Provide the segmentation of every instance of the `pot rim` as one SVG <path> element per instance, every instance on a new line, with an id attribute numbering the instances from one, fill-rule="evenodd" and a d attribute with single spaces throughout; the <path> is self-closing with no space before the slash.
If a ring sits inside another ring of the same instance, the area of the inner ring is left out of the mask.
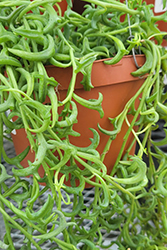
<path id="1" fill-rule="evenodd" d="M 127 55 L 123 56 L 123 57 L 118 63 L 111 65 L 109 65 L 113 67 L 122 63 L 120 62 L 126 58 L 133 58 L 133 55 Z M 94 61 L 93 64 L 99 63 L 105 61 L 112 59 L 114 57 L 110 57 L 110 58 L 99 59 Z M 56 68 L 54 67 L 58 68 L 63 69 L 71 68 L 71 66 L 67 67 L 68 68 L 63 68 L 48 64 L 49 65 L 45 65 L 46 68 L 53 68 L 51 67 Z M 135 57 L 140 58 L 141 57 L 142 58 L 146 56 L 143 54 L 136 54 Z"/>
<path id="2" fill-rule="evenodd" d="M 102 62 L 109 60 L 110 58 L 101 59 L 94 61 L 92 68 L 91 80 L 94 88 L 97 87 L 101 87 L 111 85 L 118 84 L 131 81 L 136 81 L 142 78 L 138 77 L 135 77 L 131 75 L 131 71 L 132 72 L 137 70 L 133 56 L 134 55 L 126 55 L 117 63 L 113 65 L 109 65 Z M 52 76 L 53 77 L 57 80 L 59 84 L 58 89 L 61 90 L 67 90 L 69 86 L 72 75 L 72 68 L 71 66 L 66 68 L 60 68 L 53 65 L 46 65 L 46 70 L 48 74 L 48 76 Z M 82 89 L 84 88 L 81 82 L 83 78 L 83 76 L 81 72 L 80 71 L 77 75 L 76 80 L 75 89 Z M 140 55 L 136 55 L 137 62 L 139 66 L 143 65 L 145 61 L 145 55 L 143 54 L 138 54 Z M 146 79 L 147 75 L 147 74 L 143 76 L 141 77 Z"/>

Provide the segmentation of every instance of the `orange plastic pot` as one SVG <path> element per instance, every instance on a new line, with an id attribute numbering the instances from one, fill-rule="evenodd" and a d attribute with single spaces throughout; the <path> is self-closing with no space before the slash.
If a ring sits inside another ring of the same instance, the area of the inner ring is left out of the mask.
<path id="1" fill-rule="evenodd" d="M 93 138 L 93 134 L 89 127 L 98 130 L 97 124 L 99 123 L 101 127 L 108 130 L 112 130 L 112 126 L 108 118 L 109 117 L 113 118 L 121 112 L 128 101 L 137 91 L 142 85 L 144 81 L 144 78 L 136 78 L 131 75 L 131 72 L 137 70 L 134 61 L 133 56 L 125 56 L 120 62 L 115 65 L 107 65 L 103 63 L 103 60 L 96 61 L 93 65 L 91 78 L 94 88 L 90 91 L 84 91 L 83 87 L 80 83 L 83 77 L 81 73 L 78 74 L 75 89 L 75 93 L 85 99 L 97 99 L 100 91 L 103 95 L 103 100 L 102 105 L 104 112 L 104 116 L 102 119 L 97 111 L 88 109 L 77 103 L 78 111 L 78 123 L 73 125 L 73 129 L 82 135 L 79 137 L 70 137 L 70 142 L 77 146 L 83 147 L 87 146 L 91 143 L 89 138 Z M 47 66 L 47 72 L 49 76 L 53 76 L 60 84 L 58 91 L 58 95 L 61 101 L 66 97 L 67 91 L 73 70 L 70 68 L 63 69 L 52 66 Z M 113 140 L 110 148 L 105 158 L 104 163 L 107 167 L 109 173 L 110 173 L 116 160 L 122 145 L 124 136 L 128 128 L 128 126 L 124 123 L 120 132 L 114 141 Z M 16 135 L 12 135 L 15 149 L 17 154 L 21 153 L 29 144 L 25 132 L 23 128 L 17 131 Z M 101 155 L 109 137 L 100 132 L 100 142 L 97 149 Z M 34 161 L 34 154 L 30 151 L 25 159 L 21 163 L 24 167 L 28 166 L 27 160 Z M 136 58 L 139 65 L 144 64 L 146 58 L 142 55 L 138 55 Z M 134 138 L 132 133 L 131 133 L 126 144 L 124 153 L 131 144 Z M 39 167 L 39 173 L 42 177 L 44 173 L 43 168 Z M 133 116 L 129 114 L 128 119 L 131 124 Z M 135 144 L 130 153 L 134 155 L 135 148 Z M 136 101 L 136 107 L 140 103 L 138 98 Z M 49 98 L 45 101 L 49 103 Z"/>

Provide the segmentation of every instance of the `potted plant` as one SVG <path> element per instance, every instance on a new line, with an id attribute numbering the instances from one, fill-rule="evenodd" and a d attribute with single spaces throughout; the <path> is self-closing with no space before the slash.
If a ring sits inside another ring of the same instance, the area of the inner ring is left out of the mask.
<path id="1" fill-rule="evenodd" d="M 125 4 L 115 0 L 106 1 L 94 0 L 89 0 L 82 15 L 72 9 L 72 2 L 67 0 L 68 8 L 63 15 L 55 10 L 56 0 L 12 1 L 0 2 L 0 30 L 1 34 L 0 87 L 1 100 L 0 109 L 0 152 L 6 162 L 15 165 L 11 173 L 1 164 L 1 180 L 0 209 L 4 219 L 6 231 L 1 247 L 14 250 L 15 246 L 11 236 L 13 226 L 25 237 L 21 249 L 41 249 L 45 242 L 53 242 L 51 249 L 112 249 L 112 245 L 116 244 L 119 249 L 166 249 L 166 155 L 160 147 L 166 144 L 166 136 L 160 141 L 152 141 L 151 132 L 157 128 L 157 122 L 162 118 L 166 123 L 166 97 L 164 79 L 166 72 L 166 51 L 162 44 L 164 34 L 156 26 L 156 22 L 165 16 L 155 17 L 149 5 L 142 1 L 132 0 Z M 11 159 L 6 153 L 3 146 L 3 136 L 8 138 L 11 133 L 14 140 L 21 144 L 21 153 Z M 93 192 L 92 202 L 87 205 L 84 194 L 89 186 Z M 44 193 L 48 194 L 47 200 L 35 212 L 34 207 Z M 106 243 L 103 236 L 106 232 L 111 234 L 115 231 L 119 232 L 115 240 L 110 239 Z M 20 131 L 24 131 L 28 141 L 28 145 L 18 140 Z M 84 145 L 78 131 L 91 141 L 89 145 Z M 124 85 L 130 86 L 130 97 L 126 96 Z M 85 131 L 87 123 L 91 130 L 93 138 Z M 14 183 L 9 187 L 6 183 L 10 178 L 14 178 Z M 149 159 L 148 169 L 143 159 L 145 154 Z M 134 155 L 135 141 L 139 146 L 139 150 Z M 112 82 L 112 91 L 107 86 L 110 78 Z M 117 154 L 113 151 L 117 146 L 112 147 L 118 141 L 118 149 Z M 123 90 L 120 99 L 113 97 Z M 118 112 L 112 113 L 116 106 L 120 106 Z M 99 89 L 107 95 L 107 98 L 101 93 L 97 96 Z M 12 217 L 6 211 L 6 207 L 12 211 Z M 42 176 L 37 171 L 42 168 L 44 172 Z M 99 64 L 105 69 L 105 74 L 99 68 Z M 122 65 L 129 66 L 123 72 Z M 144 133 L 143 141 L 138 137 Z M 66 211 L 64 207 L 70 206 L 70 210 Z M 117 71 L 117 81 L 113 79 Z M 24 158 L 28 165 L 24 168 Z M 87 109 L 87 116 L 82 112 Z M 55 75 L 50 71 L 54 68 Z M 123 78 L 128 74 L 128 80 Z M 89 115 L 88 110 L 94 111 Z M 109 79 L 105 78 L 109 72 Z M 155 161 L 159 163 L 155 168 Z M 104 105 L 105 98 L 108 103 Z M 99 87 L 99 81 L 103 88 Z M 121 84 L 119 78 L 123 79 Z"/>

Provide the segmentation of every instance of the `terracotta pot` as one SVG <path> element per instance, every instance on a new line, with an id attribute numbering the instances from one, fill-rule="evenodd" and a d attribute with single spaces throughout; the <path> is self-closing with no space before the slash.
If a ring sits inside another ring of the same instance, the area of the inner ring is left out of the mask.
<path id="1" fill-rule="evenodd" d="M 84 91 L 83 86 L 79 83 L 82 79 L 82 74 L 78 73 L 75 89 L 75 93 L 80 96 L 86 99 L 97 99 L 100 91 L 103 95 L 103 101 L 102 105 L 105 115 L 101 120 L 99 113 L 96 111 L 88 109 L 78 104 L 78 123 L 73 126 L 74 130 L 80 133 L 81 137 L 70 137 L 70 142 L 75 145 L 82 147 L 88 146 L 91 143 L 89 139 L 94 135 L 89 128 L 93 128 L 98 130 L 97 125 L 99 123 L 101 127 L 108 130 L 112 130 L 112 126 L 108 118 L 109 117 L 113 118 L 119 114 L 123 109 L 128 100 L 134 95 L 144 82 L 144 78 L 141 79 L 133 77 L 130 73 L 136 70 L 136 67 L 134 61 L 133 56 L 125 56 L 120 62 L 115 65 L 107 65 L 103 63 L 103 60 L 98 60 L 93 64 L 91 80 L 94 87 L 91 91 Z M 54 76 L 55 78 L 60 84 L 58 91 L 60 100 L 64 99 L 67 93 L 67 89 L 70 81 L 72 72 L 71 68 L 61 69 L 63 68 L 57 68 L 53 66 L 47 66 L 47 71 L 49 76 Z M 123 124 L 121 131 L 111 145 L 110 149 L 105 158 L 104 163 L 108 169 L 108 173 L 110 173 L 115 162 L 123 142 L 123 138 L 128 128 L 126 124 Z M 28 141 L 24 129 L 18 130 L 16 135 L 12 135 L 15 148 L 17 154 L 21 153 L 28 145 Z M 99 132 L 100 136 L 100 143 L 97 149 L 101 155 L 109 137 Z M 28 167 L 27 160 L 34 161 L 34 154 L 30 152 L 22 162 L 22 166 Z M 145 62 L 145 57 L 142 55 L 137 55 L 137 61 L 140 66 Z M 125 150 L 129 147 L 134 137 L 130 134 Z M 39 170 L 40 175 L 43 176 L 43 169 L 42 166 Z M 133 115 L 128 115 L 129 122 L 131 122 Z M 130 154 L 134 154 L 135 146 L 134 146 Z M 139 100 L 136 100 L 136 107 L 139 103 Z M 45 101 L 49 103 L 49 98 Z"/>

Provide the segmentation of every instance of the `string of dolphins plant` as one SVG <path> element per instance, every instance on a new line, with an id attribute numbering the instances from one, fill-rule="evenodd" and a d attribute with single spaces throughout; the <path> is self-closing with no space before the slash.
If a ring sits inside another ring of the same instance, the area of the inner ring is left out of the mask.
<path id="1" fill-rule="evenodd" d="M 89 4 L 81 15 L 72 10 L 72 2 L 69 0 L 67 10 L 63 16 L 57 0 L 15 0 L 0 1 L 0 153 L 6 163 L 14 166 L 11 173 L 1 162 L 0 189 L 0 212 L 3 216 L 6 232 L 4 239 L 0 244 L 3 249 L 16 250 L 11 234 L 12 228 L 17 229 L 25 238 L 21 249 L 36 249 L 41 250 L 44 243 L 48 241 L 53 243 L 52 249 L 72 250 L 77 249 L 87 250 L 92 249 L 112 249 L 113 244 L 117 245 L 119 250 L 167 249 L 167 218 L 166 153 L 162 151 L 160 146 L 165 145 L 167 132 L 164 125 L 165 138 L 160 141 L 153 141 L 151 134 L 158 127 L 157 122 L 161 119 L 167 122 L 166 92 L 164 82 L 167 66 L 167 56 L 166 49 L 161 46 L 165 32 L 161 32 L 155 24 L 160 20 L 167 21 L 167 13 L 155 17 L 152 10 L 153 5 L 147 5 L 143 0 L 132 0 L 127 4 L 114 0 L 88 0 Z M 117 117 L 108 117 L 115 128 L 108 131 L 98 125 L 99 130 L 108 136 L 108 141 L 101 156 L 96 149 L 100 141 L 98 131 L 92 129 L 93 135 L 90 146 L 83 148 L 70 144 L 69 136 L 78 136 L 77 132 L 73 130 L 73 126 L 77 121 L 78 112 L 76 102 L 88 108 L 96 110 L 103 116 L 102 101 L 102 94 L 95 100 L 86 100 L 75 94 L 75 88 L 76 76 L 80 71 L 83 75 L 83 84 L 85 91 L 90 91 L 93 87 L 91 81 L 91 69 L 94 61 L 103 58 L 109 58 L 104 63 L 115 64 L 120 61 L 122 57 L 134 53 L 143 52 L 147 58 L 144 65 L 131 74 L 137 77 L 142 77 L 147 73 L 144 83 L 134 96 L 128 101 L 123 110 Z M 25 129 L 30 146 L 19 155 L 11 158 L 5 153 L 3 138 L 8 137 L 13 130 L 18 131 L 21 127 Z M 61 68 L 72 67 L 72 76 L 66 98 L 60 102 L 56 90 L 61 84 L 47 74 L 46 65 L 53 65 Z M 105 157 L 112 142 L 120 131 L 124 121 L 129 125 L 121 149 L 111 173 L 107 174 L 106 167 L 103 162 Z M 85 183 L 91 184 L 95 193 L 91 205 L 87 206 L 84 197 Z M 35 159 L 26 169 L 20 164 L 30 150 L 35 152 Z M 45 192 L 49 192 L 48 198 L 38 211 L 34 210 L 34 206 Z M 134 140 L 124 156 L 122 156 L 127 139 L 132 131 L 134 135 Z M 110 239 L 108 245 L 105 244 L 104 233 L 113 233 L 119 232 L 115 240 Z M 136 140 L 139 145 L 139 150 L 134 156 L 129 153 Z M 43 178 L 39 177 L 38 170 L 42 164 L 45 174 Z M 46 95 L 50 97 L 51 105 L 44 105 Z M 135 100 L 141 95 L 139 107 L 135 109 Z M 148 167 L 143 159 L 145 153 L 150 161 Z M 67 186 L 64 181 L 71 177 L 71 187 Z M 69 206 L 73 208 L 67 212 L 63 210 L 63 205 Z M 130 124 L 127 117 L 130 112 L 134 117 Z M 9 187 L 6 181 L 11 178 L 15 182 Z M 90 229 L 84 225 L 85 219 L 91 223 Z M 13 217 L 6 212 L 7 208 L 11 210 Z M 83 171 L 78 167 L 77 162 L 83 166 Z M 79 186 L 75 185 L 75 179 L 79 180 Z M 129 40 L 129 29 L 133 34 Z M 63 111 L 59 114 L 59 107 L 63 107 Z M 158 163 L 158 169 L 155 165 L 155 158 Z M 32 181 L 26 177 L 32 175 Z M 137 124 L 138 131 L 133 130 Z M 40 183 L 46 183 L 41 188 Z M 18 119 L 11 121 L 14 116 Z M 143 134 L 143 141 L 139 139 Z M 57 12 L 54 7 L 58 8 Z"/>

